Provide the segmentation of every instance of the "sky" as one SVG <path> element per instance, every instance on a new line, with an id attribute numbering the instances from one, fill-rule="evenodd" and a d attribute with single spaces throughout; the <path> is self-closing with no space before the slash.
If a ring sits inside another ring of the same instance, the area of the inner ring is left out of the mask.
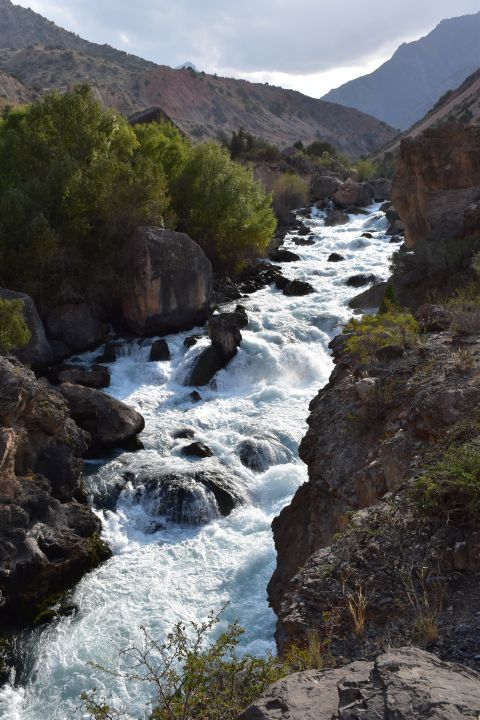
<path id="1" fill-rule="evenodd" d="M 445 18 L 479 12 L 480 0 L 321 0 L 12 0 L 16 4 L 29 7 L 61 26 L 91 41 L 105 43 L 155 62 L 175 67 L 188 61 L 206 72 L 283 86 L 317 97 L 351 79 L 370 72 L 387 60 L 402 42 L 410 42 L 426 34 Z"/>

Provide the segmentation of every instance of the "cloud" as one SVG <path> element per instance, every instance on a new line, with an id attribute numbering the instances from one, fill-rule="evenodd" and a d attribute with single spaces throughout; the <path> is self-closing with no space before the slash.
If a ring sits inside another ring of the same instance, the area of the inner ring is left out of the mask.
<path id="1" fill-rule="evenodd" d="M 414 0 L 362 0 L 345 0 L 338 2 L 331 0 L 257 0 L 201 0 L 108 0 L 62 0 L 61 6 L 56 0 L 15 0 L 90 40 L 118 46 L 125 43 L 119 38 L 128 38 L 128 50 L 159 63 L 176 66 L 188 59 L 202 70 L 247 77 L 255 73 L 274 78 L 286 76 L 301 85 L 304 78 L 335 72 L 338 76 L 339 69 L 371 67 L 391 55 L 401 42 L 414 39 L 428 32 L 443 18 L 478 12 L 478 0 L 437 0 L 425 3 Z"/>

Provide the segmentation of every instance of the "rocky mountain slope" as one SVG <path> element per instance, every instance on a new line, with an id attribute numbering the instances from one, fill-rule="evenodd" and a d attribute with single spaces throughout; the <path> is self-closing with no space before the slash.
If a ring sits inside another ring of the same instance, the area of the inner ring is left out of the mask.
<path id="1" fill-rule="evenodd" d="M 250 132 L 278 145 L 290 145 L 299 140 L 308 143 L 320 138 L 329 142 L 338 150 L 354 157 L 370 153 L 392 140 L 396 133 L 384 123 L 353 109 L 311 98 L 290 90 L 198 73 L 193 68 L 175 69 L 156 65 L 106 46 L 88 42 L 58 27 L 34 12 L 14 5 L 8 0 L 0 0 L 0 69 L 17 77 L 40 94 L 55 88 L 64 92 L 74 83 L 86 81 L 91 84 L 100 100 L 107 106 L 113 106 L 128 115 L 151 106 L 159 106 L 190 137 L 207 139 L 229 134 L 242 126 Z"/>
<path id="2" fill-rule="evenodd" d="M 349 82 L 327 93 L 323 99 L 356 108 L 381 119 L 393 126 L 405 130 L 424 116 L 444 93 L 458 86 L 462 81 L 479 67 L 480 61 L 479 39 L 480 35 L 480 13 L 444 20 L 428 35 L 414 42 L 402 44 L 389 60 L 372 73 Z"/>
<path id="3" fill-rule="evenodd" d="M 38 96 L 36 92 L 26 86 L 14 77 L 4 72 L 0 71 L 0 108 L 9 105 L 27 104 L 36 100 Z"/>
<path id="4" fill-rule="evenodd" d="M 439 99 L 435 105 L 422 119 L 396 138 L 371 159 L 376 161 L 386 157 L 398 154 L 401 141 L 406 138 L 415 138 L 430 128 L 436 128 L 447 123 L 466 123 L 477 124 L 480 120 L 480 69 L 478 69 L 455 89 L 447 92 Z"/>

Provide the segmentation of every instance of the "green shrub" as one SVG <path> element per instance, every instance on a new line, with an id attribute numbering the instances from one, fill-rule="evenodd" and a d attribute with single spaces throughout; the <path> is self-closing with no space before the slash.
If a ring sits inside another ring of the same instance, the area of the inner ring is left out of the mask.
<path id="1" fill-rule="evenodd" d="M 143 643 L 141 647 L 130 648 L 121 654 L 131 662 L 131 668 L 121 675 L 124 679 L 144 682 L 154 689 L 156 697 L 152 700 L 153 711 L 149 716 L 150 720 L 233 720 L 254 700 L 260 696 L 269 684 L 291 672 L 323 666 L 323 660 L 327 657 L 329 640 L 321 641 L 316 633 L 310 632 L 306 649 L 292 647 L 283 659 L 268 655 L 262 658 L 238 653 L 237 648 L 243 629 L 236 623 L 232 623 L 212 641 L 208 640 L 210 633 L 219 620 L 219 616 L 212 613 L 205 623 L 192 623 L 189 632 L 184 624 L 178 622 L 163 643 L 157 641 L 143 628 Z M 114 710 L 93 691 L 82 693 L 83 710 L 94 720 L 107 720 L 128 716 Z M 105 670 L 98 665 L 96 669 Z"/>
<path id="2" fill-rule="evenodd" d="M 358 357 L 361 362 L 367 362 L 374 359 L 378 350 L 382 347 L 389 345 L 399 345 L 403 347 L 410 347 L 415 344 L 418 332 L 418 326 L 416 321 L 410 313 L 399 311 L 395 308 L 391 308 L 386 312 L 376 315 L 364 315 L 361 319 L 353 318 L 347 323 L 343 330 L 344 333 L 351 333 L 347 340 L 345 347 L 346 352 Z"/>
<path id="3" fill-rule="evenodd" d="M 297 175 L 291 174 L 283 174 L 276 180 L 273 190 L 273 206 L 278 219 L 282 221 L 286 221 L 291 211 L 298 208 L 305 206 L 308 200 L 308 188 L 307 184 L 302 178 Z"/>
<path id="4" fill-rule="evenodd" d="M 172 194 L 180 228 L 200 244 L 216 269 L 231 270 L 239 269 L 247 258 L 263 254 L 275 230 L 276 223 L 271 204 L 271 197 L 266 195 L 261 184 L 253 179 L 251 170 L 231 160 L 227 151 L 215 142 L 199 144 L 193 148 L 180 175 L 172 185 Z"/>
<path id="5" fill-rule="evenodd" d="M 357 161 L 354 166 L 356 172 L 357 178 L 360 182 L 366 181 L 372 179 L 376 174 L 376 170 L 375 166 L 372 162 L 368 160 L 363 159 Z"/>
<path id="6" fill-rule="evenodd" d="M 441 459 L 426 470 L 416 481 L 414 496 L 417 505 L 422 511 L 430 516 L 446 516 L 453 520 L 480 520 L 480 445 L 477 439 L 461 445 L 453 445 L 449 447 Z"/>
<path id="7" fill-rule="evenodd" d="M 31 334 L 25 321 L 23 313 L 23 301 L 19 299 L 9 300 L 0 298 L 0 353 L 4 354 L 16 349 L 20 348 L 29 342 Z"/>

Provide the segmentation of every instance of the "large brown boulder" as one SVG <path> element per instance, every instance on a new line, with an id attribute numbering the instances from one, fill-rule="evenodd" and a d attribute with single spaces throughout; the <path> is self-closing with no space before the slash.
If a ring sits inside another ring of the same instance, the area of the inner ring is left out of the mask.
<path id="1" fill-rule="evenodd" d="M 334 194 L 332 198 L 336 205 L 341 208 L 348 208 L 351 206 L 364 207 L 369 205 L 373 202 L 374 191 L 372 186 L 368 183 L 354 181 L 352 178 L 348 178 Z"/>
<path id="2" fill-rule="evenodd" d="M 327 173 L 318 176 L 313 179 L 311 187 L 311 197 L 313 201 L 324 201 L 332 196 L 342 185 L 342 181 L 337 177 L 331 173 Z"/>
<path id="3" fill-rule="evenodd" d="M 323 670 L 311 670 L 290 675 L 270 686 L 264 695 L 240 715 L 239 720 L 330 720 L 352 720 L 362 717 L 366 720 L 394 718 L 398 720 L 455 720 L 466 719 L 477 720 L 480 706 L 480 674 L 459 665 L 443 662 L 434 655 L 415 647 L 403 647 L 380 655 L 373 661 L 360 660 L 339 668 Z"/>
<path id="4" fill-rule="evenodd" d="M 127 245 L 125 265 L 129 268 L 128 288 L 122 299 L 122 309 L 126 322 L 133 331 L 139 334 L 152 334 L 170 332 L 204 323 L 208 315 L 208 304 L 212 290 L 212 269 L 211 264 L 200 246 L 185 234 L 156 227 L 138 227 Z"/>
<path id="5" fill-rule="evenodd" d="M 95 315 L 90 307 L 85 303 L 73 303 L 59 306 L 50 311 L 47 318 L 47 326 L 50 337 L 63 343 L 76 352 L 84 351 L 101 343 L 105 336 L 105 327 Z"/>
<path id="6" fill-rule="evenodd" d="M 475 212 L 475 204 L 480 198 L 480 127 L 475 125 L 463 125 L 451 123 L 426 130 L 420 137 L 406 138 L 401 142 L 401 157 L 392 188 L 392 202 L 406 226 L 406 243 L 410 247 L 418 241 L 426 239 L 441 240 L 453 238 L 480 229 L 480 213 Z"/>
<path id="7" fill-rule="evenodd" d="M 122 402 L 98 390 L 83 386 L 65 383 L 60 386 L 60 391 L 68 403 L 71 415 L 80 428 L 89 433 L 91 437 L 88 450 L 89 455 L 100 456 L 112 448 L 121 446 L 141 432 L 145 425 L 143 417 L 139 413 Z"/>
<path id="8" fill-rule="evenodd" d="M 23 315 L 31 336 L 29 342 L 23 347 L 15 351 L 14 355 L 24 363 L 34 368 L 38 368 L 47 366 L 53 362 L 54 356 L 50 345 L 47 340 L 43 324 L 38 314 L 34 301 L 29 295 L 12 291 L 4 288 L 0 288 L 0 298 L 7 300 L 21 300 L 23 303 Z"/>

